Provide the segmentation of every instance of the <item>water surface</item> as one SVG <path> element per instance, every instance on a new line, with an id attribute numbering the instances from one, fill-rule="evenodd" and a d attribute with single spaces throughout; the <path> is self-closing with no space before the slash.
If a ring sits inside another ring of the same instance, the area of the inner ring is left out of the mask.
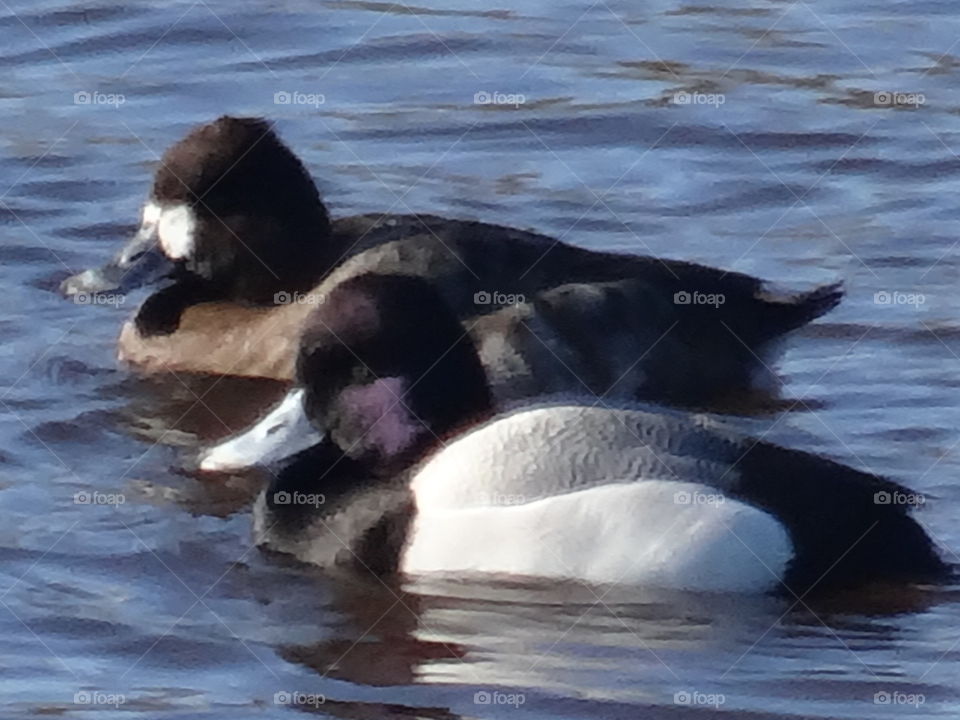
<path id="1" fill-rule="evenodd" d="M 849 293 L 842 307 L 793 338 L 779 367 L 791 411 L 741 421 L 772 438 L 907 482 L 928 498 L 919 518 L 952 560 L 956 559 L 960 341 L 955 183 L 960 170 L 959 23 L 949 2 L 747 2 L 719 7 L 678 2 L 524 2 L 509 6 L 455 2 L 93 3 L 9 0 L 0 4 L 0 103 L 5 121 L 0 154 L 0 667 L 2 716 L 129 717 L 296 717 L 303 712 L 342 718 L 795 718 L 957 717 L 960 712 L 960 607 L 955 588 L 874 593 L 817 604 L 761 598 L 709 598 L 621 588 L 442 583 L 403 588 L 319 574 L 252 549 L 247 508 L 254 480 L 208 488 L 180 469 L 198 443 L 248 422 L 280 389 L 260 382 L 175 377 L 138 380 L 114 362 L 115 334 L 142 296 L 109 306 L 76 306 L 54 292 L 60 277 L 103 261 L 132 229 L 158 156 L 189 128 L 223 113 L 267 115 L 311 168 L 333 213 L 426 212 L 528 227 L 584 245 L 701 261 L 796 286 L 843 279 Z"/>

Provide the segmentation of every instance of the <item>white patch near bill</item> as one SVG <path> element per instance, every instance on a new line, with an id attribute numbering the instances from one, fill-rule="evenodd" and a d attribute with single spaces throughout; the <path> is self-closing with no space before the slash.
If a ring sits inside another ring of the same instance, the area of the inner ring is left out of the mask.
<path id="1" fill-rule="evenodd" d="M 153 201 L 149 201 L 142 207 L 141 224 L 135 235 L 131 240 L 121 251 L 117 260 L 119 265 L 125 268 L 133 265 L 145 252 L 149 250 L 157 239 L 157 228 L 162 212 L 162 207 Z"/>
<path id="2" fill-rule="evenodd" d="M 144 206 L 142 210 L 142 227 L 146 228 L 154 226 L 158 223 L 162 213 L 162 207 L 158 204 L 152 201 L 148 201 Z"/>
<path id="3" fill-rule="evenodd" d="M 167 257 L 177 260 L 189 257 L 194 251 L 195 240 L 196 220 L 193 210 L 187 205 L 179 204 L 162 209 L 159 219 L 158 231 L 160 245 Z"/>

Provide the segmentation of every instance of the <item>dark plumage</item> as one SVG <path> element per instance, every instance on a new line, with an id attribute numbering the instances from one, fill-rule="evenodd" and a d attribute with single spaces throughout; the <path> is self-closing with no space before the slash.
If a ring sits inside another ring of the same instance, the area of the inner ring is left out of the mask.
<path id="1" fill-rule="evenodd" d="M 263 119 L 223 117 L 195 129 L 165 152 L 155 175 L 151 198 L 161 206 L 184 204 L 194 209 L 197 223 L 195 252 L 183 261 L 183 269 L 214 284 L 217 296 L 263 304 L 272 303 L 275 292 L 305 290 L 315 283 L 326 263 L 334 262 L 336 258 L 328 258 L 323 238 L 330 234 L 330 221 L 311 177 L 297 157 L 279 139 L 270 125 Z"/>
<path id="2" fill-rule="evenodd" d="M 281 305 L 299 291 L 319 300 L 347 278 L 369 272 L 423 276 L 431 281 L 460 320 L 496 313 L 518 300 L 529 312 L 508 330 L 520 340 L 511 348 L 531 361 L 515 371 L 500 351 L 482 354 L 498 398 L 512 399 L 547 389 L 581 390 L 581 377 L 600 394 L 700 405 L 751 389 L 766 372 L 766 353 L 778 338 L 831 309 L 843 295 L 838 285 L 824 286 L 805 293 L 773 295 L 758 278 L 686 262 L 589 250 L 528 231 L 484 223 L 420 215 L 369 215 L 338 219 L 331 223 L 308 172 L 263 119 L 224 117 L 195 129 L 164 153 L 148 204 L 162 217 L 178 217 L 167 229 L 183 253 L 174 253 L 173 283 L 154 293 L 138 310 L 134 332 L 123 331 L 122 354 L 130 362 L 164 369 L 258 375 L 288 379 L 297 343 L 293 331 L 311 306 Z M 117 256 L 125 278 L 134 278 L 133 265 L 144 265 L 144 248 L 164 235 L 164 222 L 145 220 L 132 249 Z M 116 285 L 117 267 L 110 271 L 86 272 L 63 283 L 69 293 Z M 683 301 L 704 295 L 719 299 L 714 305 Z M 480 325 L 495 339 L 495 322 Z M 266 319 L 257 314 L 264 306 L 276 315 Z M 570 372 L 562 367 L 567 357 L 575 358 Z M 497 364 L 508 369 L 496 377 Z"/>
<path id="3" fill-rule="evenodd" d="M 538 408 L 576 418 L 562 427 L 563 441 L 550 434 L 537 438 L 544 426 L 532 424 L 529 437 L 516 437 L 497 450 L 496 462 L 520 468 L 507 492 L 525 498 L 554 497 L 620 483 L 654 480 L 696 484 L 768 513 L 784 527 L 794 548 L 778 588 L 787 594 L 854 586 L 873 581 L 930 581 L 944 578 L 949 570 L 903 500 L 910 490 L 894 482 L 818 456 L 761 441 L 695 415 L 648 406 L 599 407 L 567 399 L 521 407 L 506 415 L 496 416 L 479 360 L 438 291 L 420 278 L 366 275 L 342 282 L 313 315 L 305 333 L 298 368 L 308 416 L 328 437 L 281 472 L 255 509 L 259 543 L 319 564 L 330 561 L 391 570 L 401 565 L 409 528 L 416 523 L 416 505 L 408 484 L 436 456 L 458 452 L 458 439 Z M 407 422 L 416 435 L 395 453 L 385 446 L 364 454 L 353 452 L 377 426 Z M 327 505 L 291 511 L 270 501 L 272 492 L 326 493 Z M 388 379 L 397 379 L 398 394 L 385 409 L 356 402 Z M 478 478 L 497 469 L 464 465 L 464 477 Z M 633 477 L 624 477 L 616 470 L 627 456 Z M 441 479 L 454 485 L 464 482 L 454 474 Z"/>

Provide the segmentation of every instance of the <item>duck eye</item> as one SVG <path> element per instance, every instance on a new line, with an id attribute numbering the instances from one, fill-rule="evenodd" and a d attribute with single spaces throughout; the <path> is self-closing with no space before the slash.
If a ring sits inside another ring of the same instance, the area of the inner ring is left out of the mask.
<path id="1" fill-rule="evenodd" d="M 354 367 L 351 377 L 351 384 L 367 384 L 376 379 L 373 372 L 368 366 L 362 364 Z"/>

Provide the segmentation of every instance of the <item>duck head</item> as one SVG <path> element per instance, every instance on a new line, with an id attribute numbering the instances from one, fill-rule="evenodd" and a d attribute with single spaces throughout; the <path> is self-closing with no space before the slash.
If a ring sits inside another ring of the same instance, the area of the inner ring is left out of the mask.
<path id="1" fill-rule="evenodd" d="M 297 157 L 280 140 L 269 123 L 261 119 L 225 116 L 195 129 L 163 154 L 134 236 L 107 265 L 69 277 L 60 285 L 64 294 L 123 292 L 167 278 L 195 277 L 209 283 L 221 296 L 253 302 L 269 302 L 272 293 L 309 287 L 326 268 L 324 239 L 330 234 L 330 221 L 313 181 Z"/>
<path id="2" fill-rule="evenodd" d="M 491 412 L 493 401 L 486 377 L 469 335 L 433 286 L 423 279 L 396 275 L 364 274 L 339 284 L 311 314 L 303 333 L 297 364 L 298 385 L 282 403 L 250 430 L 207 451 L 200 460 L 200 469 L 216 471 L 237 470 L 251 465 L 276 463 L 322 441 L 335 443 L 345 458 L 362 463 L 375 472 L 393 472 L 415 461 L 461 426 Z"/>

